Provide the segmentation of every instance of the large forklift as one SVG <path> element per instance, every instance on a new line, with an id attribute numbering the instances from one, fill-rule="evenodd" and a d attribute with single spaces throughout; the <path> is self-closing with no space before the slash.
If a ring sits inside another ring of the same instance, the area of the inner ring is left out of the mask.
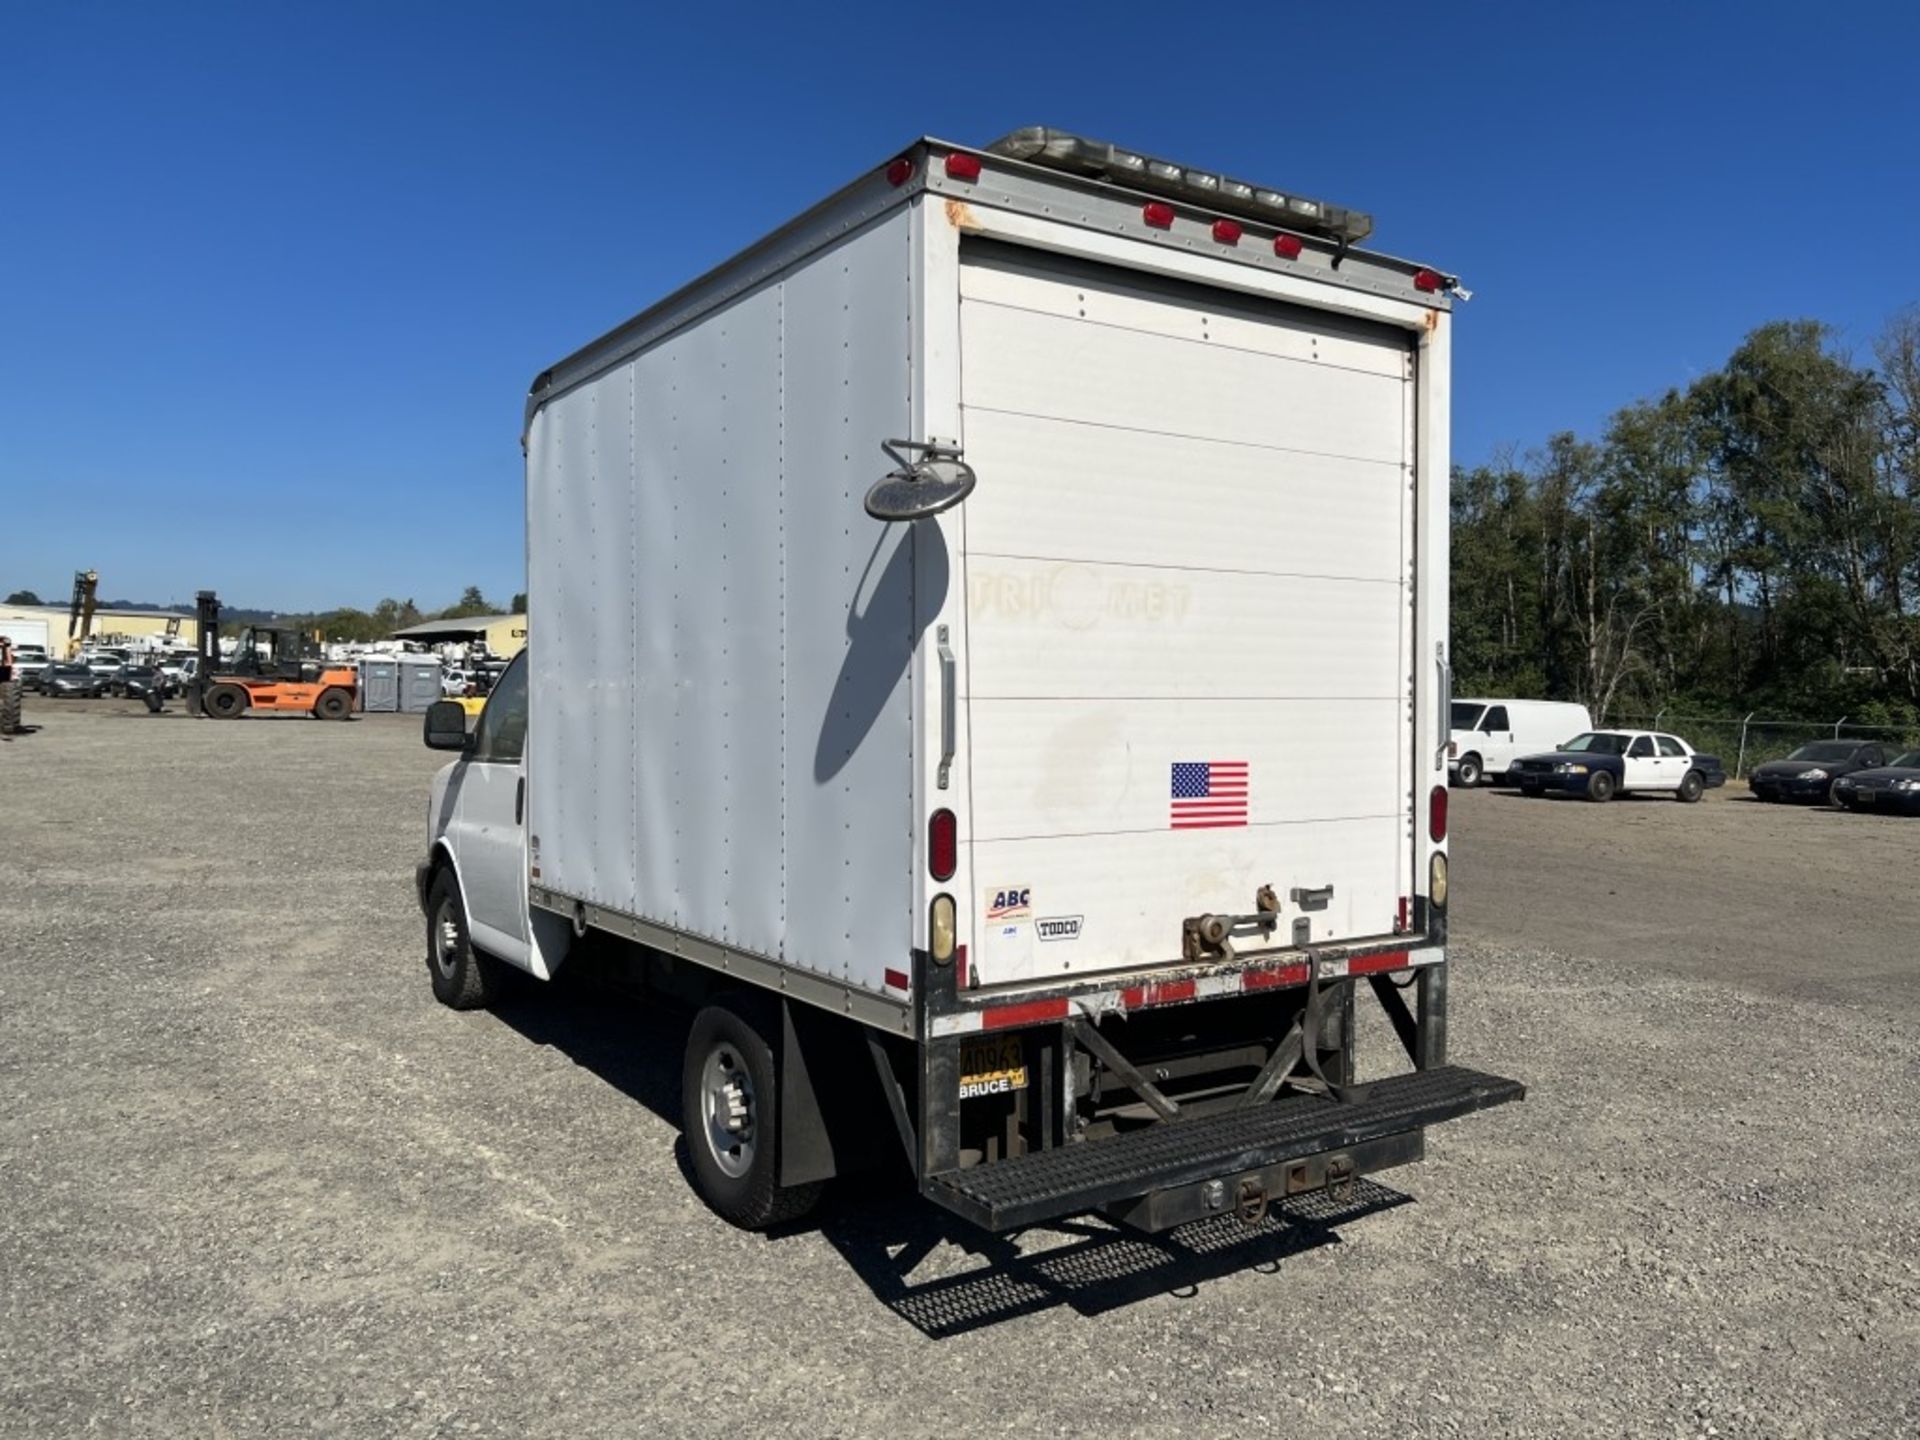
<path id="1" fill-rule="evenodd" d="M 303 712 L 324 720 L 348 720 L 355 705 L 358 678 L 351 668 L 325 666 L 316 647 L 295 631 L 251 624 L 242 630 L 231 660 L 222 660 L 219 638 L 220 606 L 214 591 L 197 593 L 196 668 L 185 695 L 188 713 L 224 719 L 237 718 L 251 709 L 279 713 Z"/>

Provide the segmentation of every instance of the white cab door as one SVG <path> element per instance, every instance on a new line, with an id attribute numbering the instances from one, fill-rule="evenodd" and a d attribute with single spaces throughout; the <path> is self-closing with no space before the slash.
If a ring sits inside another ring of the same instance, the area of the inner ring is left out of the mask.
<path id="1" fill-rule="evenodd" d="M 450 816 L 447 829 L 462 884 L 471 939 L 478 948 L 516 965 L 525 965 L 528 957 L 527 881 L 524 744 L 527 722 L 527 676 L 524 653 L 512 662 L 493 691 L 476 727 L 474 749 L 449 781 Z"/>
<path id="2" fill-rule="evenodd" d="M 1271 885 L 1281 904 L 1278 931 L 1243 948 L 1391 936 L 1412 876 L 1411 604 L 1413 363 L 1405 335 L 1365 323 L 983 244 L 962 253 L 963 444 L 980 482 L 964 508 L 972 868 L 971 931 L 975 973 L 988 986 L 1179 962 L 1187 917 L 1254 912 L 1258 890 Z"/>
<path id="3" fill-rule="evenodd" d="M 1483 771 L 1489 776 L 1503 775 L 1509 769 L 1516 756 L 1517 748 L 1507 706 L 1494 704 L 1488 708 L 1480 722 L 1478 740 L 1483 762 Z"/>

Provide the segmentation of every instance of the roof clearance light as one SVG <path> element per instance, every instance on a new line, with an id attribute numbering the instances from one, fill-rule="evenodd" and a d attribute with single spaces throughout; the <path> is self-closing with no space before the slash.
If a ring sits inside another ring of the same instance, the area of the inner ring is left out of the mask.
<path id="1" fill-rule="evenodd" d="M 949 178 L 973 182 L 979 178 L 982 170 L 982 163 L 978 157 L 960 153 L 949 153 L 945 160 L 945 172 Z"/>
<path id="2" fill-rule="evenodd" d="M 1437 272 L 1424 268 L 1417 271 L 1411 279 L 1415 288 L 1424 293 L 1438 293 L 1443 287 L 1443 279 Z"/>
<path id="3" fill-rule="evenodd" d="M 1143 207 L 1142 218 L 1148 226 L 1161 229 L 1170 229 L 1176 216 L 1172 207 L 1162 202 L 1150 202 Z"/>
<path id="4" fill-rule="evenodd" d="M 1243 228 L 1238 222 L 1227 219 L 1219 219 L 1213 222 L 1212 233 L 1216 242 L 1227 245 L 1236 245 L 1243 235 Z"/>
<path id="5" fill-rule="evenodd" d="M 913 169 L 912 161 L 904 156 L 890 163 L 885 172 L 888 183 L 896 188 L 904 184 L 912 175 Z"/>
<path id="6" fill-rule="evenodd" d="M 1303 250 L 1303 243 L 1297 236 L 1282 234 L 1275 237 L 1273 247 L 1275 254 L 1282 258 L 1290 260 L 1299 258 Z"/>
<path id="7" fill-rule="evenodd" d="M 1270 189 L 1261 189 L 1217 173 L 1189 170 L 1170 162 L 1116 147 L 1104 142 L 1045 127 L 1028 127 L 1009 134 L 985 148 L 990 152 L 1111 183 L 1142 189 L 1197 203 L 1247 219 L 1276 223 L 1348 244 L 1360 242 L 1372 231 L 1371 216 Z"/>

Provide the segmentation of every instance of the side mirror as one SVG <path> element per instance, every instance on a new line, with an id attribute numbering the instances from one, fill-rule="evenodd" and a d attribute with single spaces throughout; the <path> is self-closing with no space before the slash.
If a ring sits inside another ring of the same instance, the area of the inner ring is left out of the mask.
<path id="1" fill-rule="evenodd" d="M 457 701 L 442 700 L 432 703 L 425 713 L 423 721 L 423 740 L 428 749 L 466 752 L 472 745 L 472 737 L 467 729 L 467 718 L 465 710 Z"/>

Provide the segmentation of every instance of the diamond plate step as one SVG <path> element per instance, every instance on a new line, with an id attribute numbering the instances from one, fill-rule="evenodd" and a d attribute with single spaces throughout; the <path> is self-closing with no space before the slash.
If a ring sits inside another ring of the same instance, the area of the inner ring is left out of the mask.
<path id="1" fill-rule="evenodd" d="M 930 1199 L 990 1230 L 1001 1231 L 1085 1212 L 1155 1191 L 1249 1171 L 1431 1126 L 1481 1109 L 1525 1098 L 1520 1082 L 1460 1067 L 1446 1066 L 1372 1082 L 1365 1099 L 1345 1103 L 1318 1096 L 1293 1097 L 1258 1106 L 1158 1124 L 1106 1139 L 1062 1146 L 932 1177 L 923 1188 Z"/>

